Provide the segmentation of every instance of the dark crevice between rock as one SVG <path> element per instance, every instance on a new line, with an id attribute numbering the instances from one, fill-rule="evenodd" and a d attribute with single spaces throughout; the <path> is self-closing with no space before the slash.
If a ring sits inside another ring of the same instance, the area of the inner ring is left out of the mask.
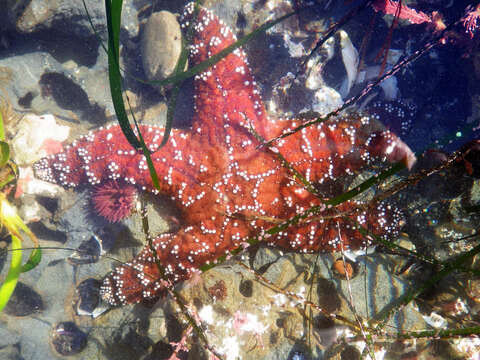
<path id="1" fill-rule="evenodd" d="M 54 213 L 58 210 L 59 205 L 58 203 L 58 199 L 57 199 L 50 197 L 42 196 L 38 196 L 36 199 L 39 204 L 49 211 L 49 212 Z"/>
<path id="2" fill-rule="evenodd" d="M 19 281 L 9 301 L 5 307 L 5 313 L 14 316 L 19 316 L 19 317 L 31 315 L 32 314 L 41 312 L 44 308 L 44 305 L 41 296 L 31 288 L 23 283 Z"/>
<path id="3" fill-rule="evenodd" d="M 162 341 L 158 341 L 153 347 L 151 353 L 144 358 L 144 360 L 161 360 L 170 358 L 173 352 L 173 349 L 171 345 L 166 343 Z"/>
<path id="4" fill-rule="evenodd" d="M 253 293 L 253 282 L 250 280 L 244 280 L 240 283 L 239 290 L 239 291 L 243 296 L 248 297 L 252 297 Z"/>
<path id="5" fill-rule="evenodd" d="M 46 227 L 43 223 L 39 222 L 35 222 L 28 225 L 30 229 L 38 238 L 53 241 L 59 242 L 63 244 L 67 241 L 67 238 L 66 234 L 61 231 L 52 230 Z"/>
<path id="6" fill-rule="evenodd" d="M 97 123 L 106 123 L 105 110 L 96 103 L 91 103 L 85 90 L 74 81 L 62 73 L 54 72 L 46 72 L 40 77 L 39 84 L 41 88 L 42 97 L 51 97 L 60 108 L 80 113 L 84 118 L 90 122 Z"/>
<path id="7" fill-rule="evenodd" d="M 6 40 L 8 44 L 3 57 L 18 56 L 35 51 L 43 51 L 47 52 L 59 62 L 63 63 L 71 59 L 80 66 L 92 67 L 96 64 L 99 53 L 99 44 L 96 36 L 86 37 L 76 37 L 71 34 L 67 35 L 59 31 L 53 30 L 42 30 L 28 34 L 23 34 L 13 31 L 6 30 L 2 35 Z"/>
<path id="8" fill-rule="evenodd" d="M 31 91 L 29 91 L 18 100 L 18 105 L 26 109 L 31 107 L 31 104 L 33 100 L 33 99 L 38 95 Z"/>
<path id="9" fill-rule="evenodd" d="M 335 287 L 334 283 L 326 279 L 318 279 L 317 289 L 319 300 L 318 304 L 321 308 L 330 313 L 334 313 L 338 311 L 341 307 L 341 300 Z"/>

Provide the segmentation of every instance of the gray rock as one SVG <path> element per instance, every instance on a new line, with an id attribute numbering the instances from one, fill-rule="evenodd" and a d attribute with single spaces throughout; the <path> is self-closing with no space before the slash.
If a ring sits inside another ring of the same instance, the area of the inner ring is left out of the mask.
<path id="1" fill-rule="evenodd" d="M 108 358 L 117 359 L 138 359 L 148 352 L 148 348 L 152 345 L 152 341 L 145 335 L 149 321 L 149 316 L 151 310 L 144 307 L 130 305 L 108 312 L 91 322 L 89 337 L 89 346 L 82 354 L 84 359 Z M 93 353 L 94 347 L 92 343 L 98 343 L 97 353 Z"/>
<path id="2" fill-rule="evenodd" d="M 38 316 L 15 317 L 11 316 L 6 317 L 3 322 L 2 327 L 7 334 L 1 338 L 18 337 L 18 342 L 21 355 L 21 358 L 25 358 L 48 359 L 53 357 L 48 340 L 50 333 L 50 326 L 47 324 L 53 324 L 68 318 L 64 310 L 65 302 L 73 284 L 73 268 L 61 260 L 61 252 L 66 253 L 63 251 L 54 251 L 52 252 L 44 251 L 42 261 L 39 266 L 26 275 L 22 273 L 21 279 L 33 289 L 41 295 L 44 301 L 45 307 L 44 311 Z M 58 243 L 50 243 L 47 241 L 42 243 L 45 246 L 58 246 Z"/>
<path id="3" fill-rule="evenodd" d="M 162 233 L 168 232 L 170 228 L 168 222 L 165 218 L 173 216 L 173 212 L 169 208 L 169 203 L 166 204 L 160 200 L 155 196 L 148 194 L 140 194 L 145 200 L 145 208 L 147 212 L 147 216 L 149 225 L 149 231 L 152 236 L 155 236 Z M 125 219 L 123 223 L 127 226 L 133 237 L 144 241 L 145 237 L 142 226 L 142 218 L 137 212 L 136 214 Z"/>
<path id="4" fill-rule="evenodd" d="M 31 99 L 27 107 L 31 111 L 40 114 L 54 114 L 59 118 L 70 123 L 78 123 L 78 119 L 82 118 L 92 123 L 103 124 L 107 113 L 114 113 L 108 85 L 108 76 L 106 64 L 106 56 L 103 51 L 99 53 L 96 64 L 90 68 L 76 64 L 72 59 L 62 64 L 47 52 L 37 51 L 29 53 L 0 59 L 0 76 L 7 79 L 5 88 L 8 98 L 16 109 L 20 109 L 19 104 L 29 95 Z"/>
<path id="5" fill-rule="evenodd" d="M 469 199 L 472 205 L 476 205 L 480 203 L 480 180 L 474 180 L 473 185 L 470 191 L 470 199 Z"/>
<path id="6" fill-rule="evenodd" d="M 101 1 L 86 0 L 85 2 L 94 28 L 93 30 L 84 7 L 82 1 L 72 0 L 31 0 L 23 9 L 14 3 L 7 9 L 9 17 L 15 25 L 17 31 L 24 33 L 29 33 L 41 30 L 53 28 L 61 32 L 68 34 L 73 34 L 80 37 L 86 37 L 93 36 L 96 32 L 100 34 L 104 34 L 106 30 L 106 21 L 104 3 Z M 124 1 L 122 15 L 122 29 L 128 33 L 129 37 L 135 37 L 138 33 L 138 21 L 136 15 L 136 9 L 132 6 L 133 0 Z"/>
<path id="7" fill-rule="evenodd" d="M 175 15 L 167 11 L 162 11 L 152 14 L 145 25 L 142 35 L 141 49 L 143 68 L 146 76 L 149 81 L 160 80 L 172 75 L 180 56 L 182 48 L 182 35 L 180 27 Z"/>
<path id="8" fill-rule="evenodd" d="M 202 322 L 204 332 L 211 346 L 228 358 L 257 359 L 286 359 L 295 352 L 306 354 L 311 351 L 311 358 L 320 358 L 341 339 L 346 325 L 324 314 L 340 315 L 355 323 L 353 311 L 364 319 L 372 318 L 392 304 L 409 289 L 408 283 L 400 277 L 393 275 L 388 257 L 380 254 L 370 255 L 364 259 L 357 276 L 348 281 L 336 277 L 331 269 L 336 258 L 334 254 L 304 255 L 292 253 L 282 255 L 279 250 L 263 248 L 258 251 L 254 264 L 267 268 L 263 275 L 267 282 L 257 278 L 246 268 L 237 264 L 227 263 L 216 267 L 201 275 L 201 280 L 184 282 L 179 291 L 186 304 L 195 304 L 195 310 Z M 418 330 L 426 327 L 425 322 L 413 304 L 395 310 L 386 327 L 404 330 Z M 304 308 L 305 298 L 324 310 L 322 314 L 314 307 L 307 317 L 313 320 L 310 327 L 306 326 L 306 318 L 300 310 Z M 170 300 L 166 304 L 165 315 L 177 316 L 180 310 L 174 301 Z M 193 347 L 190 356 L 194 358 L 203 356 Z M 268 282 L 274 283 L 273 288 Z"/>
<path id="9" fill-rule="evenodd" d="M 18 346 L 12 345 L 8 345 L 0 350 L 0 358 L 4 360 L 16 360 L 20 359 L 20 352 Z"/>
<path id="10" fill-rule="evenodd" d="M 261 268 L 267 265 L 269 265 L 273 263 L 277 260 L 283 255 L 279 253 L 279 252 L 271 248 L 261 248 L 257 253 L 254 259 L 253 264 L 254 269 L 258 271 Z"/>
<path id="11" fill-rule="evenodd" d="M 154 343 L 161 341 L 165 341 L 167 338 L 167 323 L 164 310 L 161 306 L 157 306 L 149 316 L 147 335 Z"/>
<path id="12" fill-rule="evenodd" d="M 54 326 L 59 323 L 72 322 L 83 332 L 88 334 L 86 348 L 73 358 L 78 359 L 91 359 L 108 357 L 109 354 L 118 352 L 118 346 L 122 347 L 126 358 L 134 358 L 137 350 L 144 353 L 152 341 L 143 335 L 147 331 L 148 318 L 151 310 L 140 307 L 134 311 L 135 306 L 127 306 L 104 314 L 94 319 L 90 316 L 77 316 L 78 293 L 76 294 L 77 287 L 83 280 L 91 278 L 99 279 L 114 266 L 119 265 L 117 260 L 108 261 L 104 257 L 100 262 L 75 266 L 65 260 L 72 252 L 65 249 L 74 249 L 94 233 L 100 234 L 104 241 L 107 233 L 116 240 L 114 257 L 126 260 L 132 257 L 141 243 L 133 244 L 128 230 L 124 236 L 117 236 L 116 231 L 123 228 L 117 225 L 114 230 L 101 228 L 88 214 L 89 210 L 88 200 L 84 197 L 77 197 L 70 193 L 70 197 L 74 197 L 76 202 L 67 204 L 67 194 L 59 200 L 59 209 L 56 215 L 55 232 L 66 234 L 61 243 L 52 231 L 40 226 L 34 230 L 40 240 L 42 246 L 48 248 L 43 250 L 41 263 L 32 271 L 21 275 L 20 280 L 41 296 L 44 306 L 43 310 L 39 315 L 19 317 L 3 314 L 0 329 L 0 347 L 17 343 L 21 358 L 49 359 L 56 358 L 49 341 Z M 151 334 L 155 334 L 155 329 L 161 328 L 162 324 L 157 322 L 151 329 Z M 123 242 L 125 244 L 123 248 L 119 245 Z"/>
<path id="13" fill-rule="evenodd" d="M 20 334 L 11 332 L 5 326 L 1 326 L 3 327 L 0 327 L 0 348 L 2 349 L 9 346 L 13 346 L 18 343 L 20 338 Z"/>
<path id="14" fill-rule="evenodd" d="M 68 356 L 75 355 L 83 351 L 87 344 L 87 335 L 83 331 L 79 329 L 75 323 L 71 322 L 63 322 L 58 324 L 52 329 L 51 334 L 51 340 L 52 346 L 59 355 L 64 356 Z"/>
<path id="15" fill-rule="evenodd" d="M 15 106 L 18 102 L 18 100 L 30 92 L 35 95 L 34 99 L 38 98 L 40 91 L 38 83 L 41 76 L 45 71 L 57 72 L 62 70 L 62 65 L 49 54 L 45 52 L 34 52 L 0 59 L 1 72 L 5 74 L 7 72 L 11 74 L 7 89 L 7 93 Z M 47 104 L 39 104 L 40 111 L 47 107 Z"/>

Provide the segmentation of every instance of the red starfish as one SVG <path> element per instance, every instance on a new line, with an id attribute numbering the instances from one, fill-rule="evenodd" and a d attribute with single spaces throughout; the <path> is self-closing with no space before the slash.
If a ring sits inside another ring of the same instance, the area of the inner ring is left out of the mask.
<path id="1" fill-rule="evenodd" d="M 417 11 L 413 9 L 402 3 L 402 1 L 384 0 L 375 0 L 372 6 L 376 12 L 380 11 L 386 14 L 396 16 L 400 19 L 407 20 L 413 24 L 419 24 L 427 22 L 428 23 L 432 22 L 431 17 L 421 11 Z"/>
<path id="2" fill-rule="evenodd" d="M 381 204 L 367 213 L 358 210 L 353 202 L 344 203 L 334 209 L 325 210 L 321 219 L 295 225 L 273 236 L 265 236 L 265 230 L 314 206 L 322 204 L 322 200 L 305 189 L 279 159 L 279 153 L 311 183 L 326 184 L 341 176 L 349 174 L 374 160 L 413 160 L 413 155 L 404 143 L 369 117 L 352 113 L 303 130 L 276 142 L 274 147 L 258 149 L 259 141 L 252 133 L 252 129 L 263 138 L 270 139 L 299 125 L 299 120 L 273 120 L 268 117 L 252 76 L 243 50 L 237 50 L 195 78 L 195 115 L 191 129 L 173 131 L 166 146 L 159 149 L 164 129 L 146 125 L 140 126 L 146 142 L 153 153 L 153 161 L 161 182 L 161 192 L 170 195 L 182 213 L 184 226 L 176 233 L 163 234 L 152 240 L 168 280 L 176 282 L 189 278 L 202 265 L 215 260 L 254 236 L 258 236 L 271 245 L 306 252 L 358 248 L 369 243 L 352 224 L 337 215 L 345 212 L 380 236 L 394 235 L 399 230 L 401 215 L 394 209 Z M 34 165 L 37 175 L 44 179 L 69 187 L 86 184 L 115 189 L 112 183 L 133 186 L 140 190 L 157 192 L 153 187 L 144 156 L 133 150 L 124 138 L 118 126 L 111 126 L 83 136 L 59 154 L 44 159 Z M 132 261 L 117 268 L 105 277 L 101 291 L 103 298 L 113 305 L 155 300 L 165 286 L 148 246 Z M 192 63 L 199 63 L 236 41 L 233 32 L 210 11 L 202 9 L 195 25 L 195 35 L 191 52 Z M 192 4 L 186 6 L 183 23 L 191 22 Z"/>

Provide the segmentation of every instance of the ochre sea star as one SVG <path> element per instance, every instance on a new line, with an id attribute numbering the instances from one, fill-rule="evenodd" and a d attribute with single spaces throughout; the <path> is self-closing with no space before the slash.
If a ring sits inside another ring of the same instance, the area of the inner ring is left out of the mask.
<path id="1" fill-rule="evenodd" d="M 356 249 L 369 243 L 353 224 L 337 214 L 346 214 L 380 236 L 394 236 L 399 229 L 401 217 L 398 211 L 385 204 L 377 204 L 367 212 L 359 209 L 356 202 L 347 202 L 324 212 L 313 220 L 293 225 L 275 235 L 267 236 L 265 231 L 281 221 L 286 220 L 316 205 L 322 205 L 322 199 L 306 190 L 294 175 L 279 159 L 280 154 L 311 183 L 325 185 L 374 161 L 412 160 L 413 155 L 405 144 L 371 118 L 357 113 L 349 113 L 308 128 L 278 141 L 271 148 L 258 148 L 260 142 L 257 137 L 271 139 L 300 125 L 300 121 L 270 119 L 267 114 L 247 64 L 245 52 L 240 48 L 195 78 L 195 114 L 191 129 L 173 131 L 166 146 L 159 148 L 163 133 L 163 128 L 144 125 L 140 127 L 149 148 L 161 183 L 161 192 L 170 196 L 181 212 L 183 226 L 178 232 L 160 235 L 153 240 L 157 257 L 164 269 L 165 276 L 173 283 L 189 278 L 201 266 L 231 251 L 251 237 L 257 236 L 270 245 L 285 249 L 307 252 Z M 107 189 L 104 195 L 119 187 L 127 186 L 157 193 L 152 184 L 144 155 L 132 149 L 123 136 L 118 126 L 110 126 L 91 133 L 66 146 L 63 152 L 43 159 L 34 165 L 38 177 L 68 187 L 74 187 L 85 184 Z M 165 286 L 148 245 L 132 261 L 118 267 L 105 277 L 101 291 L 103 298 L 113 305 L 156 300 Z M 190 57 L 193 64 L 201 62 L 236 41 L 233 32 L 209 10 L 201 9 L 194 25 L 194 37 Z M 190 3 L 186 8 L 182 21 L 184 26 L 190 21 L 193 7 Z"/>

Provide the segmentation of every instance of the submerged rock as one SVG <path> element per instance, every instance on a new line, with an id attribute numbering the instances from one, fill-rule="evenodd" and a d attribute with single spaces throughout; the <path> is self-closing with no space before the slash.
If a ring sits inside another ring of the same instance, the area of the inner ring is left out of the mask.
<path id="1" fill-rule="evenodd" d="M 151 15 L 144 28 L 142 36 L 141 49 L 143 68 L 146 76 L 149 81 L 160 80 L 164 79 L 173 74 L 181 53 L 182 47 L 182 35 L 179 24 L 175 15 L 167 11 L 161 11 Z"/>
<path id="2" fill-rule="evenodd" d="M 363 318 L 373 317 L 395 302 L 397 297 L 409 290 L 408 281 L 391 273 L 387 256 L 376 253 L 357 259 L 355 263 L 347 260 L 353 268 L 348 281 L 343 277 L 335 277 L 333 267 L 337 258 L 334 254 L 306 255 L 293 253 L 283 254 L 276 249 L 260 248 L 253 261 L 257 273 L 263 277 L 259 279 L 243 266 L 229 263 L 216 267 L 201 275 L 201 279 L 185 282 L 179 292 L 186 303 L 194 304 L 208 340 L 215 344 L 215 348 L 228 359 L 292 359 L 295 353 L 298 358 L 312 350 L 312 358 L 321 358 L 345 337 L 349 338 L 348 331 L 342 322 L 335 320 L 337 315 L 355 321 L 354 313 Z M 395 310 L 395 314 L 386 325 L 403 330 L 425 329 L 425 322 L 412 303 L 406 306 Z M 179 309 L 175 301 L 169 301 L 165 309 L 165 316 L 176 314 Z M 204 356 L 193 346 L 190 355 L 194 358 Z M 305 308 L 307 300 L 312 311 L 306 314 L 297 310 Z M 308 344 L 306 338 L 313 339 Z"/>
<path id="3" fill-rule="evenodd" d="M 33 0 L 27 2 L 23 1 L 23 6 L 18 6 L 18 1 L 12 2 L 7 11 L 9 17 L 15 24 L 16 30 L 22 33 L 30 33 L 36 31 L 54 28 L 68 34 L 72 34 L 83 37 L 94 36 L 95 31 L 100 32 L 106 31 L 106 26 L 104 5 L 102 2 L 92 1 L 86 2 L 89 17 L 83 5 L 82 1 L 58 0 Z M 122 29 L 128 32 L 130 36 L 136 36 L 138 29 L 138 22 L 132 0 L 124 1 L 122 21 Z M 92 28 L 89 18 L 90 17 L 94 28 Z"/>
<path id="4" fill-rule="evenodd" d="M 79 315 L 90 315 L 94 318 L 103 312 L 102 310 L 99 314 L 96 310 L 100 302 L 99 291 L 101 283 L 100 281 L 92 278 L 88 278 L 79 284 L 76 289 L 76 293 L 78 297 L 78 301 L 76 303 L 76 313 Z"/>
<path id="5" fill-rule="evenodd" d="M 62 322 L 55 326 L 51 334 L 51 342 L 54 349 L 58 354 L 64 356 L 68 356 L 73 355 L 82 351 L 85 347 L 87 343 L 87 335 L 77 327 L 75 323 L 71 322 Z"/>
<path id="6" fill-rule="evenodd" d="M 70 127 L 59 124 L 54 115 L 48 114 L 39 116 L 34 114 L 29 113 L 23 117 L 21 121 L 17 124 L 15 136 L 11 142 L 12 149 L 14 154 L 13 158 L 18 165 L 26 165 L 31 164 L 39 159 L 52 153 L 59 152 L 62 148 L 62 142 L 66 140 L 70 133 Z"/>
<path id="7" fill-rule="evenodd" d="M 68 257 L 68 261 L 73 265 L 79 265 L 84 264 L 93 263 L 98 261 L 101 255 L 105 253 L 102 246 L 102 240 L 98 236 L 94 234 L 89 239 L 82 242 L 73 254 Z"/>
<path id="8" fill-rule="evenodd" d="M 14 316 L 27 316 L 36 313 L 40 312 L 44 309 L 44 305 L 41 296 L 31 288 L 23 283 L 19 281 L 11 297 L 4 310 L 8 314 Z"/>

